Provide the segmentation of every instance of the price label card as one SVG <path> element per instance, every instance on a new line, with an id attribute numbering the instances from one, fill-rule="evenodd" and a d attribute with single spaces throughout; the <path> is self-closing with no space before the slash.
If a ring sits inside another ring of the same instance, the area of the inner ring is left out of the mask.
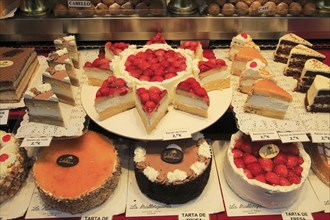
<path id="1" fill-rule="evenodd" d="M 187 138 L 191 138 L 191 131 L 190 133 L 188 129 L 186 129 L 182 128 L 184 129 L 168 130 L 163 132 L 163 139 L 166 140 L 182 139 Z"/>
<path id="2" fill-rule="evenodd" d="M 302 132 L 279 132 L 278 134 L 282 142 L 285 143 L 303 142 L 307 142 L 310 141 L 306 133 Z"/>
<path id="3" fill-rule="evenodd" d="M 9 110 L 0 110 L 0 125 L 6 125 L 8 122 L 9 114 Z"/>
<path id="4" fill-rule="evenodd" d="M 314 143 L 329 143 L 330 141 L 330 132 L 328 131 L 323 131 L 325 132 L 319 131 L 311 132 L 311 136 L 313 144 Z"/>
<path id="5" fill-rule="evenodd" d="M 47 137 L 35 138 L 31 138 L 27 137 L 29 138 L 24 138 L 21 144 L 21 147 L 47 147 L 49 146 L 52 139 L 52 137 Z"/>
<path id="6" fill-rule="evenodd" d="M 272 131 L 268 132 L 251 132 L 250 134 L 252 141 L 259 141 L 272 140 L 276 140 L 280 139 L 278 133 L 275 131 Z"/>
<path id="7" fill-rule="evenodd" d="M 201 212 L 184 212 L 179 214 L 179 220 L 209 220 L 209 214 Z"/>
<path id="8" fill-rule="evenodd" d="M 313 217 L 311 213 L 310 212 L 300 211 L 290 211 L 288 210 L 284 212 L 280 215 L 282 215 L 282 219 L 285 220 L 313 220 Z"/>

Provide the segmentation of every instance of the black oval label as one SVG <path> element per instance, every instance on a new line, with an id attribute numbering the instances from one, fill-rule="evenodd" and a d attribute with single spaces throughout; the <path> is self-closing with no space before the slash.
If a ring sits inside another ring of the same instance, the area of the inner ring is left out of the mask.
<path id="1" fill-rule="evenodd" d="M 180 163 L 183 159 L 183 152 L 177 149 L 173 148 L 169 148 L 164 150 L 163 150 L 161 154 L 161 159 L 164 161 L 168 163 L 173 163 L 171 164 Z"/>
<path id="2" fill-rule="evenodd" d="M 79 162 L 79 158 L 77 156 L 69 154 L 64 154 L 66 155 L 60 155 L 62 156 L 58 157 L 57 162 L 58 165 L 64 167 L 71 167 L 77 165 Z"/>

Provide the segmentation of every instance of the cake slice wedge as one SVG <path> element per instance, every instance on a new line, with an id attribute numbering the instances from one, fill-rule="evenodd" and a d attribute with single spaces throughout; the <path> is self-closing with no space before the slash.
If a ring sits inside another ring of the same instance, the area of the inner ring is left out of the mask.
<path id="1" fill-rule="evenodd" d="M 71 84 L 70 79 L 67 72 L 64 64 L 59 64 L 53 67 L 49 67 L 42 73 L 42 77 L 43 83 L 47 83 L 51 84 L 52 89 L 60 101 L 64 103 L 69 104 L 74 106 L 76 104 L 75 101 L 75 94 L 73 86 Z"/>
<path id="2" fill-rule="evenodd" d="M 233 37 L 231 43 L 230 42 L 229 54 L 229 58 L 232 62 L 233 61 L 236 53 L 241 49 L 247 47 L 253 48 L 259 51 L 260 51 L 260 48 L 254 43 L 252 38 L 249 34 L 245 33 L 241 33 Z"/>
<path id="3" fill-rule="evenodd" d="M 202 44 L 198 41 L 184 41 L 186 42 L 182 42 L 180 46 L 179 47 L 179 48 L 184 49 L 188 49 L 193 51 L 194 55 L 194 59 L 201 60 L 203 60 L 203 51 Z"/>
<path id="4" fill-rule="evenodd" d="M 112 76 L 110 76 L 103 82 L 102 86 L 98 90 L 94 101 L 94 105 L 96 110 L 99 115 L 99 120 L 103 120 L 117 114 L 125 111 L 134 107 L 135 105 L 133 89 L 130 82 L 129 84 L 124 78 Z"/>
<path id="5" fill-rule="evenodd" d="M 65 127 L 65 122 L 64 122 L 62 110 L 59 104 L 59 100 L 53 91 L 49 83 L 45 83 L 32 88 L 24 93 L 24 102 L 27 108 L 28 115 L 29 117 L 29 121 L 32 122 L 43 123 L 58 126 Z"/>
<path id="6" fill-rule="evenodd" d="M 166 89 L 160 86 L 147 86 L 141 85 L 136 88 L 135 96 L 136 108 L 146 130 L 148 134 L 152 132 L 157 126 L 163 117 L 164 117 L 168 110 L 169 97 L 168 92 Z"/>
<path id="7" fill-rule="evenodd" d="M 307 111 L 312 112 L 330 112 L 330 78 L 325 77 L 321 75 L 317 75 L 314 80 L 311 86 L 308 90 L 306 94 L 306 100 L 305 102 Z"/>
<path id="8" fill-rule="evenodd" d="M 263 62 L 258 59 L 252 59 L 254 60 L 248 62 L 245 67 L 245 68 L 242 73 L 239 80 L 239 91 L 248 94 L 250 93 L 252 86 L 256 80 L 261 79 L 266 79 L 271 81 L 276 82 L 276 81 L 272 75 L 266 70 L 266 66 Z"/>
<path id="9" fill-rule="evenodd" d="M 268 61 L 260 54 L 260 51 L 250 47 L 245 47 L 241 49 L 235 54 L 231 69 L 231 74 L 238 76 L 241 75 L 241 74 L 245 67 L 247 63 L 248 62 L 254 59 L 258 59 L 262 61 L 265 65 L 268 65 Z"/>
<path id="10" fill-rule="evenodd" d="M 284 119 L 287 110 L 293 98 L 289 93 L 272 81 L 264 79 L 259 79 L 254 83 L 252 87 L 251 92 L 248 96 L 246 101 L 244 105 L 244 111 L 248 113 L 252 113 L 269 117 L 280 119 Z"/>
<path id="11" fill-rule="evenodd" d="M 98 86 L 100 87 L 105 80 L 109 78 L 108 77 L 113 75 L 113 71 L 110 68 L 111 61 L 110 60 L 106 58 L 102 58 L 102 56 L 100 56 L 91 62 L 88 61 L 84 63 L 83 69 L 88 78 L 88 84 L 94 86 Z"/>
<path id="12" fill-rule="evenodd" d="M 177 109 L 185 112 L 203 117 L 208 117 L 208 109 L 210 104 L 210 100 L 208 95 L 206 91 L 195 78 L 191 77 L 190 77 L 186 79 L 177 84 L 176 88 L 175 88 L 173 100 L 173 105 L 174 109 Z"/>
<path id="13" fill-rule="evenodd" d="M 230 87 L 230 81 L 231 75 L 228 69 L 228 67 L 225 61 L 221 59 L 210 59 L 206 61 L 194 60 L 193 68 L 193 72 L 196 79 L 200 82 L 201 86 L 205 88 L 207 92 L 215 90 L 220 90 L 225 89 Z"/>
<path id="14" fill-rule="evenodd" d="M 104 49 L 105 51 L 105 58 L 109 60 L 111 60 L 115 57 L 113 56 L 118 56 L 119 54 L 131 46 L 128 43 L 120 42 L 111 43 L 113 42 L 107 42 L 105 45 Z M 134 47 L 135 49 L 135 46 Z"/>
<path id="15" fill-rule="evenodd" d="M 55 39 L 54 42 L 54 43 L 56 50 L 60 50 L 64 48 L 66 48 L 68 51 L 69 55 L 72 60 L 74 67 L 78 69 L 80 68 L 80 63 L 78 49 L 75 36 L 73 35 L 67 35 L 69 36 L 60 37 Z"/>

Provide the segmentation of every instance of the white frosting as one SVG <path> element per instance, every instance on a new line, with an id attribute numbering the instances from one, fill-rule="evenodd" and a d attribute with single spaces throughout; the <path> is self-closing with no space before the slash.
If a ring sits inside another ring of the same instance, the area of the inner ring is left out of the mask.
<path id="1" fill-rule="evenodd" d="M 0 131 L 0 144 L 1 148 L 0 151 L 0 155 L 6 154 L 8 157 L 7 159 L 1 162 L 0 160 L 0 176 L 1 180 L 5 178 L 8 174 L 8 170 L 7 169 L 13 165 L 17 160 L 16 154 L 19 150 L 19 144 L 16 138 L 13 137 L 12 134 L 8 133 L 4 131 Z M 3 136 L 6 140 L 9 136 L 11 138 L 7 141 L 4 141 L 3 138 Z"/>
<path id="2" fill-rule="evenodd" d="M 315 72 L 321 72 L 325 74 L 328 74 L 330 78 L 330 66 L 329 66 L 318 60 L 314 59 L 309 59 L 305 62 L 304 67 L 301 76 L 302 79 L 305 76 L 306 72 L 310 71 Z"/>
<path id="3" fill-rule="evenodd" d="M 302 44 L 312 47 L 313 45 L 311 43 L 300 37 L 295 34 L 291 33 L 284 35 L 283 36 L 279 38 L 279 43 L 277 44 L 280 44 L 282 40 L 284 40 L 294 42 L 298 44 Z"/>
<path id="4" fill-rule="evenodd" d="M 198 155 L 199 155 L 203 156 L 207 158 L 211 158 L 212 156 L 211 149 L 208 143 L 206 142 L 208 141 L 202 141 L 204 142 L 200 143 L 198 151 Z"/>
<path id="5" fill-rule="evenodd" d="M 65 64 L 56 64 L 58 65 L 54 66 L 54 69 L 57 71 L 66 71 Z M 65 76 L 67 77 L 64 77 L 62 81 L 66 83 L 70 83 L 71 85 L 71 83 L 70 79 L 68 75 Z M 45 71 L 42 75 L 50 78 L 54 78 L 53 77 L 49 72 Z M 60 87 L 59 89 L 61 89 Z"/>
<path id="6" fill-rule="evenodd" d="M 193 170 L 195 174 L 200 175 L 206 168 L 206 167 L 205 163 L 197 161 L 198 162 L 196 162 L 190 166 L 191 167 L 189 168 Z"/>
<path id="7" fill-rule="evenodd" d="M 304 149 L 303 145 L 300 143 L 296 143 L 297 147 L 298 147 L 300 156 L 303 158 L 304 162 L 300 165 L 303 169 L 301 176 L 301 182 L 298 184 L 293 184 L 289 186 L 274 186 L 252 179 L 248 179 L 244 173 L 243 168 L 237 168 L 233 160 L 233 155 L 232 150 L 234 147 L 236 141 L 243 133 L 239 131 L 235 134 L 232 135 L 230 144 L 227 150 L 225 158 L 224 171 L 225 177 L 229 185 L 233 190 L 236 193 L 241 197 L 247 201 L 251 201 L 260 205 L 269 208 L 282 208 L 290 206 L 297 198 L 299 194 L 303 184 L 308 176 L 311 164 L 311 160 L 309 156 Z"/>
<path id="8" fill-rule="evenodd" d="M 187 177 L 187 173 L 181 170 L 177 169 L 176 169 L 172 172 L 168 172 L 167 174 L 168 182 L 171 183 L 178 181 L 182 181 L 186 179 Z"/>
<path id="9" fill-rule="evenodd" d="M 140 146 L 139 146 L 135 148 L 134 153 L 134 159 L 133 159 L 136 163 L 145 161 L 146 157 L 145 159 L 146 152 L 145 148 Z"/>
<path id="10" fill-rule="evenodd" d="M 71 45 L 76 45 L 76 39 L 74 35 L 68 35 L 70 36 L 65 36 L 62 38 L 58 38 L 54 40 L 54 44 L 61 44 L 65 42 L 68 42 L 70 46 Z"/>
<path id="11" fill-rule="evenodd" d="M 64 56 L 62 55 L 68 54 L 68 52 L 67 48 L 62 48 L 64 49 L 57 50 L 56 53 L 60 56 Z"/>
<path id="12" fill-rule="evenodd" d="M 62 71 L 66 70 L 65 65 L 66 64 L 56 64 L 58 65 L 54 66 L 54 69 L 57 71 Z"/>
<path id="13" fill-rule="evenodd" d="M 288 109 L 290 103 L 286 101 L 282 100 L 267 96 L 257 95 L 253 95 L 248 98 L 245 105 L 250 107 L 257 108 L 265 109 L 269 109 L 273 111 L 277 111 L 284 112 Z"/>
<path id="14" fill-rule="evenodd" d="M 235 36 L 232 39 L 230 47 L 231 46 L 235 44 L 237 44 L 243 46 L 248 42 L 251 42 L 252 40 L 251 36 L 249 34 L 245 34 L 247 35 L 247 38 L 245 38 L 241 35 L 243 34 L 239 34 Z"/>
<path id="15" fill-rule="evenodd" d="M 133 92 L 130 92 L 123 96 L 118 95 L 114 96 L 111 96 L 111 98 L 105 97 L 101 97 L 102 101 L 96 101 L 95 104 L 95 108 L 97 112 L 102 112 L 109 108 L 116 107 L 123 104 L 132 102 L 134 99 L 134 97 Z"/>
<path id="16" fill-rule="evenodd" d="M 330 78 L 325 77 L 321 75 L 316 75 L 316 76 L 312 84 L 307 92 L 307 97 L 308 105 L 312 105 L 314 102 L 315 97 L 317 97 L 318 93 L 321 91 L 329 91 L 330 89 Z"/>
<path id="17" fill-rule="evenodd" d="M 143 170 L 144 175 L 152 182 L 154 182 L 157 178 L 159 174 L 159 172 L 152 167 L 148 166 Z"/>
<path id="18" fill-rule="evenodd" d="M 290 51 L 289 59 L 291 58 L 292 54 L 302 55 L 313 56 L 319 57 L 321 58 L 325 58 L 325 55 L 322 54 L 306 46 L 300 44 L 296 46 Z"/>
<path id="19" fill-rule="evenodd" d="M 52 89 L 50 84 L 48 83 L 43 83 L 45 84 L 40 84 L 34 87 L 35 88 L 42 93 L 49 91 L 53 90 Z M 29 99 L 33 99 L 36 95 L 30 90 L 29 90 L 25 92 L 24 97 L 25 98 Z M 57 101 L 58 99 L 54 93 L 49 99 L 50 100 Z"/>
<path id="20" fill-rule="evenodd" d="M 0 144 L 2 147 L 10 143 L 16 143 L 17 141 L 11 134 L 4 131 L 0 130 Z M 7 138 L 10 137 L 10 138 L 11 139 L 7 140 L 5 139 L 9 139 Z M 4 139 L 6 140 L 7 141 L 4 141 Z"/>

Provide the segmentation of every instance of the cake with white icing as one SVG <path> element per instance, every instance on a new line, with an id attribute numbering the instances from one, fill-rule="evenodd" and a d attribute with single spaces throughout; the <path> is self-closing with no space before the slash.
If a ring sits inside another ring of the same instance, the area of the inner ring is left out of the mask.
<path id="1" fill-rule="evenodd" d="M 320 61 L 323 62 L 326 56 L 322 54 L 317 51 L 310 48 L 306 46 L 300 44 L 296 46 L 290 51 L 290 54 L 284 71 L 284 75 L 293 77 L 297 79 L 300 78 L 303 69 L 306 61 L 309 59 L 315 59 Z"/>
<path id="2" fill-rule="evenodd" d="M 230 143 L 225 155 L 223 170 L 226 181 L 232 190 L 240 197 L 245 200 L 270 209 L 276 209 L 288 207 L 296 201 L 308 176 L 311 164 L 311 160 L 301 143 L 292 143 L 284 144 L 279 141 L 265 141 L 251 142 L 251 138 L 240 131 L 232 135 Z"/>
<path id="3" fill-rule="evenodd" d="M 186 139 L 166 141 L 154 141 L 137 143 L 134 153 L 135 175 L 140 191 L 150 198 L 157 201 L 168 204 L 182 204 L 194 199 L 201 195 L 208 181 L 212 164 L 212 152 L 210 146 L 200 133 L 194 135 L 191 139 Z"/>
<path id="4" fill-rule="evenodd" d="M 233 37 L 231 42 L 230 45 L 229 54 L 229 58 L 232 62 L 234 59 L 235 55 L 241 48 L 248 47 L 253 48 L 259 51 L 260 51 L 260 48 L 254 43 L 252 38 L 249 34 L 245 33 L 241 33 Z"/>
<path id="5" fill-rule="evenodd" d="M 64 122 L 62 110 L 59 104 L 59 100 L 53 91 L 49 83 L 44 83 L 46 84 L 41 84 L 34 87 L 24 93 L 24 102 L 27 108 L 27 112 L 29 117 L 29 121 L 32 122 L 43 123 L 48 124 L 65 127 L 65 122 Z"/>
<path id="6" fill-rule="evenodd" d="M 54 42 L 54 43 L 56 50 L 60 50 L 64 48 L 66 48 L 68 51 L 69 55 L 72 60 L 74 67 L 79 69 L 80 67 L 79 56 L 78 49 L 75 36 L 73 35 L 67 35 L 69 36 L 60 37 L 55 39 Z"/>
<path id="7" fill-rule="evenodd" d="M 72 60 L 69 55 L 67 48 L 62 48 L 64 49 L 57 50 L 52 52 L 48 54 L 47 60 L 48 64 L 50 67 L 54 67 L 59 64 L 64 64 L 70 78 L 71 84 L 75 86 L 79 86 L 80 85 L 79 78 L 77 74 L 73 65 Z"/>
<path id="8" fill-rule="evenodd" d="M 85 62 L 84 66 L 83 67 L 84 72 L 88 78 L 88 84 L 94 86 L 98 86 L 100 87 L 104 81 L 104 80 L 108 79 L 108 77 L 113 75 L 113 72 L 110 67 L 111 60 L 108 59 L 104 57 L 101 57 L 104 55 L 99 54 L 99 56 L 91 62 L 89 61 Z"/>
<path id="9" fill-rule="evenodd" d="M 43 83 L 47 83 L 51 84 L 52 89 L 60 101 L 71 105 L 75 105 L 75 95 L 74 90 L 64 64 L 57 64 L 57 65 L 53 67 L 49 67 L 42 73 L 42 77 Z"/>
<path id="10" fill-rule="evenodd" d="M 295 88 L 295 92 L 296 91 L 305 93 L 310 87 L 314 80 L 316 76 L 317 75 L 321 75 L 330 78 L 330 66 L 318 60 L 314 59 L 310 59 L 305 62 L 305 63 L 304 67 L 302 71 L 301 76 L 298 80 L 297 87 Z"/>
<path id="11" fill-rule="evenodd" d="M 254 60 L 248 62 L 245 67 L 245 68 L 240 76 L 239 83 L 239 91 L 248 94 L 251 92 L 252 85 L 259 79 L 265 79 L 276 82 L 276 81 L 272 75 L 266 70 L 266 66 L 263 62 L 258 59 L 252 59 Z"/>
<path id="12" fill-rule="evenodd" d="M 312 112 L 330 112 L 330 78 L 322 76 L 323 75 L 317 75 L 314 80 L 307 92 L 306 95 L 305 103 L 307 111 Z"/>
<path id="13" fill-rule="evenodd" d="M 293 33 L 288 33 L 279 38 L 279 40 L 276 48 L 274 54 L 274 61 L 286 64 L 288 60 L 290 53 L 292 49 L 293 48 L 299 44 L 304 45 L 308 47 L 312 47 L 313 46 L 311 43 L 304 39 Z"/>
<path id="14" fill-rule="evenodd" d="M 1 130 L 0 133 L 0 204 L 11 198 L 16 195 L 23 185 L 27 178 L 30 164 L 30 161 L 24 148 L 20 147 L 20 141 L 13 136 L 14 135 Z"/>

